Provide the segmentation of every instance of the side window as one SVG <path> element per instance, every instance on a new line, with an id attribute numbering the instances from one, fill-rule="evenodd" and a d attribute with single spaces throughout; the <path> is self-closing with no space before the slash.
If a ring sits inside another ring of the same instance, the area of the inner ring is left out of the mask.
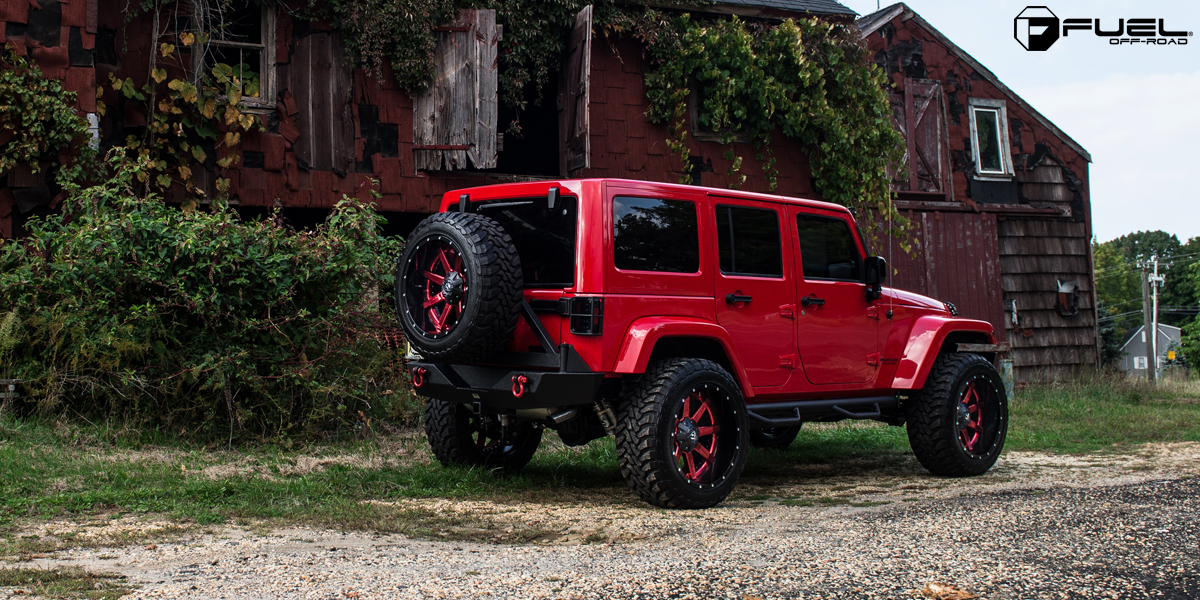
<path id="1" fill-rule="evenodd" d="M 783 278 L 782 247 L 778 215 L 774 210 L 736 206 L 718 205 L 716 209 L 716 219 L 720 270 L 725 274 Z"/>
<path id="2" fill-rule="evenodd" d="M 801 214 L 797 218 L 797 228 L 804 275 L 805 279 L 826 279 L 850 281 L 862 281 L 862 260 L 853 236 L 847 222 L 841 219 Z"/>
<path id="3" fill-rule="evenodd" d="M 614 251 L 615 266 L 622 270 L 694 273 L 699 270 L 699 243 L 696 206 L 693 202 L 629 197 L 615 197 L 613 201 Z"/>

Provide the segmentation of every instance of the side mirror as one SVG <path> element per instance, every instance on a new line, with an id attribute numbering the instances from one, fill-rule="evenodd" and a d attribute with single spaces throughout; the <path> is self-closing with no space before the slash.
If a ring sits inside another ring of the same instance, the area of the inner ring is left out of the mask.
<path id="1" fill-rule="evenodd" d="M 866 297 L 868 301 L 876 300 L 882 296 L 882 282 L 887 279 L 888 267 L 885 259 L 878 256 L 870 256 L 864 261 L 865 271 L 865 280 L 867 287 Z"/>

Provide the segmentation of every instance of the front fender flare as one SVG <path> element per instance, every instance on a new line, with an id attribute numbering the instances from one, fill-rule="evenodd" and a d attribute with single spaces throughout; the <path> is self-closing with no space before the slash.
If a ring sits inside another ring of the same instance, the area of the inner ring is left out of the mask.
<path id="1" fill-rule="evenodd" d="M 990 343 L 995 343 L 993 326 L 989 322 L 930 315 L 917 318 L 908 336 L 908 341 L 903 355 L 899 361 L 892 385 L 893 389 L 919 389 L 923 387 L 947 335 L 956 332 L 984 333 L 987 337 Z"/>
<path id="2" fill-rule="evenodd" d="M 745 371 L 734 349 L 730 336 L 720 325 L 700 319 L 687 317 L 647 317 L 636 320 L 630 325 L 617 356 L 612 372 L 626 374 L 640 374 L 646 371 L 653 349 L 660 339 L 672 337 L 691 337 L 711 339 L 719 343 L 727 356 L 734 371 L 731 375 L 737 380 L 745 397 L 751 397 L 755 394 L 748 385 Z"/>

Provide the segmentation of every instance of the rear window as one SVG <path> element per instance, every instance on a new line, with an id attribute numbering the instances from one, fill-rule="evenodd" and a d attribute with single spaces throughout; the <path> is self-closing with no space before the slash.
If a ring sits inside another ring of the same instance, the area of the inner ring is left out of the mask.
<path id="1" fill-rule="evenodd" d="M 565 288 L 573 286 L 575 278 L 576 236 L 578 205 L 576 197 L 561 196 L 553 211 L 548 211 L 546 198 L 507 200 L 481 204 L 477 208 L 478 212 L 498 221 L 513 239 L 522 265 L 525 288 Z"/>
<path id="2" fill-rule="evenodd" d="M 616 268 L 624 270 L 693 273 L 699 271 L 699 243 L 696 204 L 686 201 L 625 197 L 618 196 L 613 199 L 614 231 L 614 258 Z"/>

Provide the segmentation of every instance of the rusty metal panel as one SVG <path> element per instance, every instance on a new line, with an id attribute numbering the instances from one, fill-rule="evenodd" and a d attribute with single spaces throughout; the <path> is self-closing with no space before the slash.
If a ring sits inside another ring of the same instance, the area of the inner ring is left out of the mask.
<path id="1" fill-rule="evenodd" d="M 1003 298 L 1001 287 L 996 216 L 988 214 L 949 212 L 910 212 L 906 216 L 913 221 L 914 255 L 909 255 L 900 250 L 898 245 L 885 240 L 874 249 L 886 257 L 892 269 L 889 286 L 915 292 L 954 304 L 963 317 L 985 320 L 993 324 L 999 341 L 1006 339 Z"/>

